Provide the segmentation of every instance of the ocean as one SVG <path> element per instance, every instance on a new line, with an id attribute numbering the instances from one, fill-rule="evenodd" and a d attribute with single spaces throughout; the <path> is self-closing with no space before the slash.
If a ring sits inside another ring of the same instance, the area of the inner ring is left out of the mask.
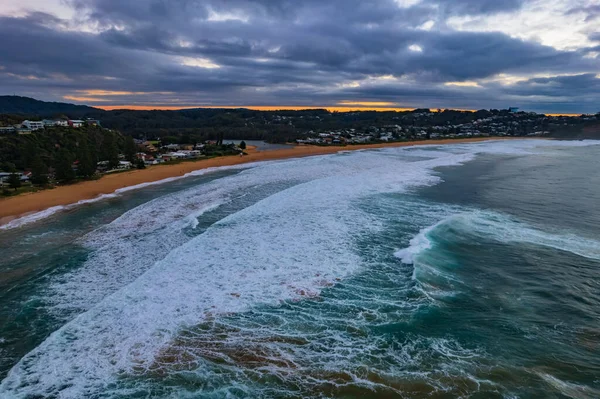
<path id="1" fill-rule="evenodd" d="M 14 221 L 0 228 L 0 398 L 600 398 L 600 141 L 512 140 L 343 152 L 331 155 L 259 163 L 199 172 L 158 184 L 145 185 L 76 206 L 61 207 Z"/>

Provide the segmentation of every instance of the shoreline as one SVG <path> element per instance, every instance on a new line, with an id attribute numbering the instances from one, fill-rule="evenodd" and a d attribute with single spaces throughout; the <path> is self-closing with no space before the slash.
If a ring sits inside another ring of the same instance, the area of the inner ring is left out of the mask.
<path id="1" fill-rule="evenodd" d="M 266 151 L 259 151 L 251 148 L 247 150 L 248 154 L 243 157 L 230 156 L 185 162 L 173 165 L 159 165 L 140 170 L 134 170 L 113 174 L 104 175 L 101 179 L 86 181 L 31 193 L 26 193 L 11 197 L 0 199 L 0 227 L 18 218 L 59 206 L 74 205 L 81 201 L 88 201 L 96 199 L 100 196 L 114 194 L 117 190 L 142 184 L 157 182 L 165 179 L 182 177 L 188 173 L 204 169 L 240 165 L 248 163 L 331 154 L 343 151 L 415 146 L 422 145 L 439 145 L 499 140 L 513 140 L 517 138 L 496 138 L 486 137 L 479 138 L 428 140 L 405 142 L 383 143 L 359 145 L 351 145 L 343 147 L 333 146 L 312 146 L 298 145 L 290 148 Z"/>

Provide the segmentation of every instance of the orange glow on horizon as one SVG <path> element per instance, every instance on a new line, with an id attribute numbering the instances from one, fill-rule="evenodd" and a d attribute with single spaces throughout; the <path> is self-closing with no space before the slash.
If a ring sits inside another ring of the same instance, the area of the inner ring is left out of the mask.
<path id="1" fill-rule="evenodd" d="M 325 109 L 331 112 L 343 112 L 366 111 L 377 111 L 381 112 L 388 111 L 411 111 L 416 108 L 403 108 L 381 107 L 357 106 L 359 107 L 335 106 L 208 106 L 204 105 L 200 106 L 188 106 L 184 107 L 180 106 L 144 105 L 98 105 L 94 107 L 109 111 L 122 109 L 135 110 L 177 110 L 203 108 L 212 109 L 238 109 L 242 108 L 246 109 L 262 111 L 292 110 L 296 111 L 301 110 L 308 110 Z"/>
<path id="2" fill-rule="evenodd" d="M 559 116 L 574 117 L 582 115 L 581 113 L 547 113 L 544 115 L 549 116 Z"/>
<path id="3" fill-rule="evenodd" d="M 188 106 L 143 105 L 93 105 L 94 107 L 108 111 L 117 110 L 167 110 L 204 109 L 247 109 L 261 111 L 269 111 L 288 110 L 295 111 L 324 109 L 330 112 L 348 112 L 367 111 L 388 112 L 392 111 L 399 112 L 413 111 L 417 108 L 404 108 L 373 106 L 358 106 L 354 107 L 348 106 L 252 106 L 210 105 Z M 564 116 L 571 117 L 580 116 L 582 113 L 544 113 L 548 116 Z M 466 109 L 448 108 L 457 111 L 474 112 L 477 110 L 471 109 Z M 432 112 L 437 112 L 438 109 L 430 108 Z"/>

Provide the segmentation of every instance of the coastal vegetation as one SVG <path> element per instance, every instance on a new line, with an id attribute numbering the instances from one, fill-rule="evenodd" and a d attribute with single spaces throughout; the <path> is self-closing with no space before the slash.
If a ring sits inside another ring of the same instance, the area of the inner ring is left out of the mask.
<path id="1" fill-rule="evenodd" d="M 483 133 L 494 135 L 498 133 L 513 136 L 525 136 L 540 131 L 546 131 L 553 137 L 575 138 L 584 137 L 600 137 L 600 114 L 575 116 L 555 116 L 525 112 L 515 112 L 508 109 L 484 109 L 476 111 L 415 109 L 411 111 L 397 112 L 356 111 L 350 112 L 331 112 L 325 109 L 262 111 L 246 109 L 223 109 L 201 108 L 170 111 L 164 110 L 141 111 L 137 110 L 120 110 L 106 111 L 97 108 L 60 103 L 48 103 L 27 98 L 11 96 L 0 96 L 0 115 L 0 126 L 19 122 L 27 118 L 41 118 L 67 114 L 73 117 L 101 120 L 104 127 L 122 132 L 135 138 L 150 140 L 158 139 L 164 144 L 176 143 L 183 144 L 203 142 L 209 140 L 219 140 L 225 137 L 235 140 L 263 140 L 274 143 L 289 142 L 304 138 L 310 132 L 326 132 L 334 130 L 354 130 L 360 132 L 366 132 L 374 127 L 399 126 L 409 133 L 408 139 L 423 131 L 434 134 L 436 127 L 444 129 L 439 132 L 443 135 L 455 134 L 474 126 Z"/>
<path id="2" fill-rule="evenodd" d="M 34 131 L 0 135 L 0 183 L 2 195 L 6 196 L 53 187 L 58 184 L 62 185 L 84 180 L 98 179 L 105 173 L 119 172 L 132 168 L 145 169 L 147 164 L 172 164 L 206 158 L 239 154 L 241 150 L 237 146 L 213 141 L 201 145 L 201 150 L 193 151 L 187 150 L 178 145 L 160 146 L 160 140 L 146 143 L 153 149 L 148 150 L 144 144 L 115 130 L 103 128 L 97 125 L 85 124 L 78 128 L 54 126 Z M 0 116 L 2 120 L 10 120 L 14 117 Z M 160 147 L 155 149 L 152 143 Z M 182 147 L 194 147 L 190 145 Z M 170 150 L 179 151 L 174 153 Z"/>
<path id="3" fill-rule="evenodd" d="M 99 159 L 106 159 L 112 164 L 118 164 L 120 153 L 127 153 L 126 149 L 134 144 L 131 137 L 126 137 L 115 131 L 109 130 L 94 126 L 88 126 L 77 129 L 55 127 L 46 129 L 42 132 L 34 132 L 22 135 L 5 135 L 0 140 L 0 171 L 32 170 L 32 183 L 39 185 L 46 184 L 49 169 L 55 170 L 58 182 L 69 182 L 77 178 L 89 178 L 93 176 L 96 170 L 96 164 Z M 76 172 L 71 166 L 77 160 Z"/>

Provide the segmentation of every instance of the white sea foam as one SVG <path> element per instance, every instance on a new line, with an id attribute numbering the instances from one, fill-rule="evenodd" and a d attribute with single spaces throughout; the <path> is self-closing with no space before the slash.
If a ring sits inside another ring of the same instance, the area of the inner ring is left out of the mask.
<path id="1" fill-rule="evenodd" d="M 500 242 L 509 243 L 513 242 L 526 243 L 553 248 L 591 259 L 600 260 L 600 242 L 587 238 L 571 234 L 548 232 L 542 231 L 531 227 L 526 224 L 499 213 L 482 211 L 473 211 L 466 213 L 454 214 L 423 230 L 410 241 L 410 246 L 395 252 L 395 256 L 401 259 L 403 263 L 411 264 L 415 263 L 417 256 L 433 247 L 429 235 L 435 230 L 441 227 L 450 226 L 464 235 L 480 237 L 487 240 L 495 240 Z"/>
<path id="2" fill-rule="evenodd" d="M 592 388 L 588 386 L 578 384 L 564 381 L 547 373 L 540 371 L 533 372 L 536 374 L 549 385 L 554 388 L 563 395 L 564 395 L 570 398 L 583 399 L 597 399 L 600 395 L 600 390 Z"/>
<path id="3" fill-rule="evenodd" d="M 164 184 L 190 177 L 199 176 L 218 171 L 233 170 L 254 167 L 257 163 L 248 163 L 248 164 L 208 168 L 184 174 L 185 175 L 162 179 L 157 181 L 149 182 L 126 187 L 115 190 L 113 193 L 100 195 L 91 199 L 81 200 L 71 204 L 56 206 L 20 217 L 0 226 L 0 230 L 7 230 L 16 228 L 42 220 L 63 211 L 72 209 L 82 205 L 94 203 L 108 199 L 115 198 L 124 193 L 152 186 Z"/>
<path id="4" fill-rule="evenodd" d="M 41 393 L 68 398 L 93 396 L 122 376 L 142 372 L 150 367 L 162 349 L 168 346 L 182 329 L 192 328 L 210 316 L 249 310 L 260 304 L 275 305 L 283 301 L 317 296 L 323 287 L 353 274 L 363 267 L 361 259 L 353 250 L 353 240 L 377 227 L 366 213 L 355 206 L 355 202 L 373 194 L 402 192 L 411 187 L 435 184 L 441 181 L 433 169 L 440 166 L 458 165 L 473 159 L 475 151 L 450 150 L 424 161 L 407 161 L 398 148 L 396 157 L 393 152 L 384 157 L 374 151 L 291 160 L 256 165 L 236 175 L 156 199 L 128 212 L 113 222 L 84 237 L 81 242 L 94 252 L 84 267 L 57 282 L 54 291 L 58 306 L 73 301 L 86 311 L 54 333 L 13 368 L 0 387 L 0 393 L 7 397 Z M 279 191 L 215 223 L 200 235 L 192 238 L 184 233 L 204 213 L 248 192 L 259 192 L 279 183 Z M 427 244 L 418 240 L 413 245 L 425 248 Z M 418 251 L 411 251 L 410 257 L 413 262 Z M 515 149 L 502 143 L 503 151 Z"/>
<path id="5" fill-rule="evenodd" d="M 13 369 L 0 388 L 7 393 L 45 391 L 55 393 L 64 386 L 61 397 L 79 397 L 84 393 L 102 389 L 121 373 L 129 373 L 148 367 L 162 348 L 170 342 L 180 329 L 200 323 L 207 315 L 245 311 L 258 304 L 276 304 L 283 301 L 317 296 L 322 288 L 361 269 L 361 260 L 352 250 L 352 239 L 374 226 L 368 215 L 353 206 L 354 201 L 380 192 L 401 192 L 412 186 L 437 183 L 439 179 L 431 170 L 438 166 L 458 164 L 472 159 L 470 154 L 448 154 L 444 157 L 420 162 L 384 159 L 375 153 L 362 152 L 350 155 L 321 157 L 261 165 L 238 174 L 152 201 L 125 214 L 110 224 L 88 235 L 82 241 L 95 250 L 87 265 L 72 275 L 63 276 L 54 291 L 57 301 L 65 304 L 79 300 L 84 309 L 123 281 L 132 281 L 57 331 Z M 286 183 L 287 188 L 223 219 L 195 238 L 184 237 L 180 231 L 190 224 L 190 216 L 228 201 L 234 193 L 261 189 L 273 183 Z M 171 248 L 171 253 L 160 255 L 160 248 Z M 155 253 L 158 262 L 148 269 Z M 145 253 L 158 244 L 159 250 Z"/>
<path id="6" fill-rule="evenodd" d="M 409 241 L 409 247 L 397 251 L 394 255 L 402 261 L 402 263 L 409 264 L 413 264 L 416 256 L 422 252 L 431 248 L 432 244 L 430 240 L 428 239 L 427 234 L 437 226 L 437 224 L 421 230 L 419 234 Z"/>
<path id="7" fill-rule="evenodd" d="M 40 221 L 63 211 L 72 209 L 81 205 L 93 203 L 111 198 L 115 198 L 118 194 L 104 194 L 92 199 L 85 200 L 81 200 L 75 203 L 67 205 L 62 205 L 51 207 L 42 211 L 29 214 L 15 219 L 3 225 L 0 225 L 0 230 L 8 230 L 24 226 L 25 225 Z"/>
<path id="8" fill-rule="evenodd" d="M 503 242 L 518 242 L 531 244 L 548 247 L 563 251 L 569 252 L 586 258 L 600 260 L 600 242 L 573 234 L 569 233 L 548 232 L 536 229 L 526 224 L 502 215 L 490 212 L 483 212 L 472 215 L 458 215 L 451 221 L 456 225 L 465 231 L 485 237 Z"/>
<path id="9" fill-rule="evenodd" d="M 60 211 L 65 209 L 65 206 L 54 206 L 42 211 L 33 213 L 13 220 L 6 224 L 0 225 L 0 230 L 7 230 L 20 227 L 24 225 L 38 221 L 46 218 Z"/>
<path id="10" fill-rule="evenodd" d="M 600 145 L 600 141 L 596 140 L 573 141 L 523 140 L 514 140 L 508 141 L 491 139 L 483 142 L 463 144 L 455 144 L 442 146 L 436 145 L 421 145 L 397 148 L 385 148 L 372 150 L 364 149 L 353 151 L 341 151 L 337 154 L 345 155 L 350 153 L 369 152 L 376 152 L 397 154 L 401 153 L 410 157 L 444 157 L 448 152 L 459 153 L 468 153 L 474 155 L 480 153 L 525 155 L 530 154 L 537 149 L 549 147 L 580 147 L 594 145 Z M 202 175 L 216 171 L 251 168 L 263 164 L 277 163 L 281 161 L 268 161 L 264 162 L 256 162 L 238 165 L 208 168 L 187 173 L 181 176 L 172 177 L 152 182 L 144 183 L 115 190 L 112 194 L 104 194 L 92 199 L 79 201 L 75 203 L 62 206 L 57 206 L 15 219 L 10 222 L 0 226 L 0 230 L 6 230 L 16 228 L 39 221 L 62 211 L 71 209 L 78 206 L 108 199 L 133 190 L 142 189 L 151 186 L 164 184 L 189 177 Z M 318 158 L 326 158 L 332 155 L 326 155 Z"/>

